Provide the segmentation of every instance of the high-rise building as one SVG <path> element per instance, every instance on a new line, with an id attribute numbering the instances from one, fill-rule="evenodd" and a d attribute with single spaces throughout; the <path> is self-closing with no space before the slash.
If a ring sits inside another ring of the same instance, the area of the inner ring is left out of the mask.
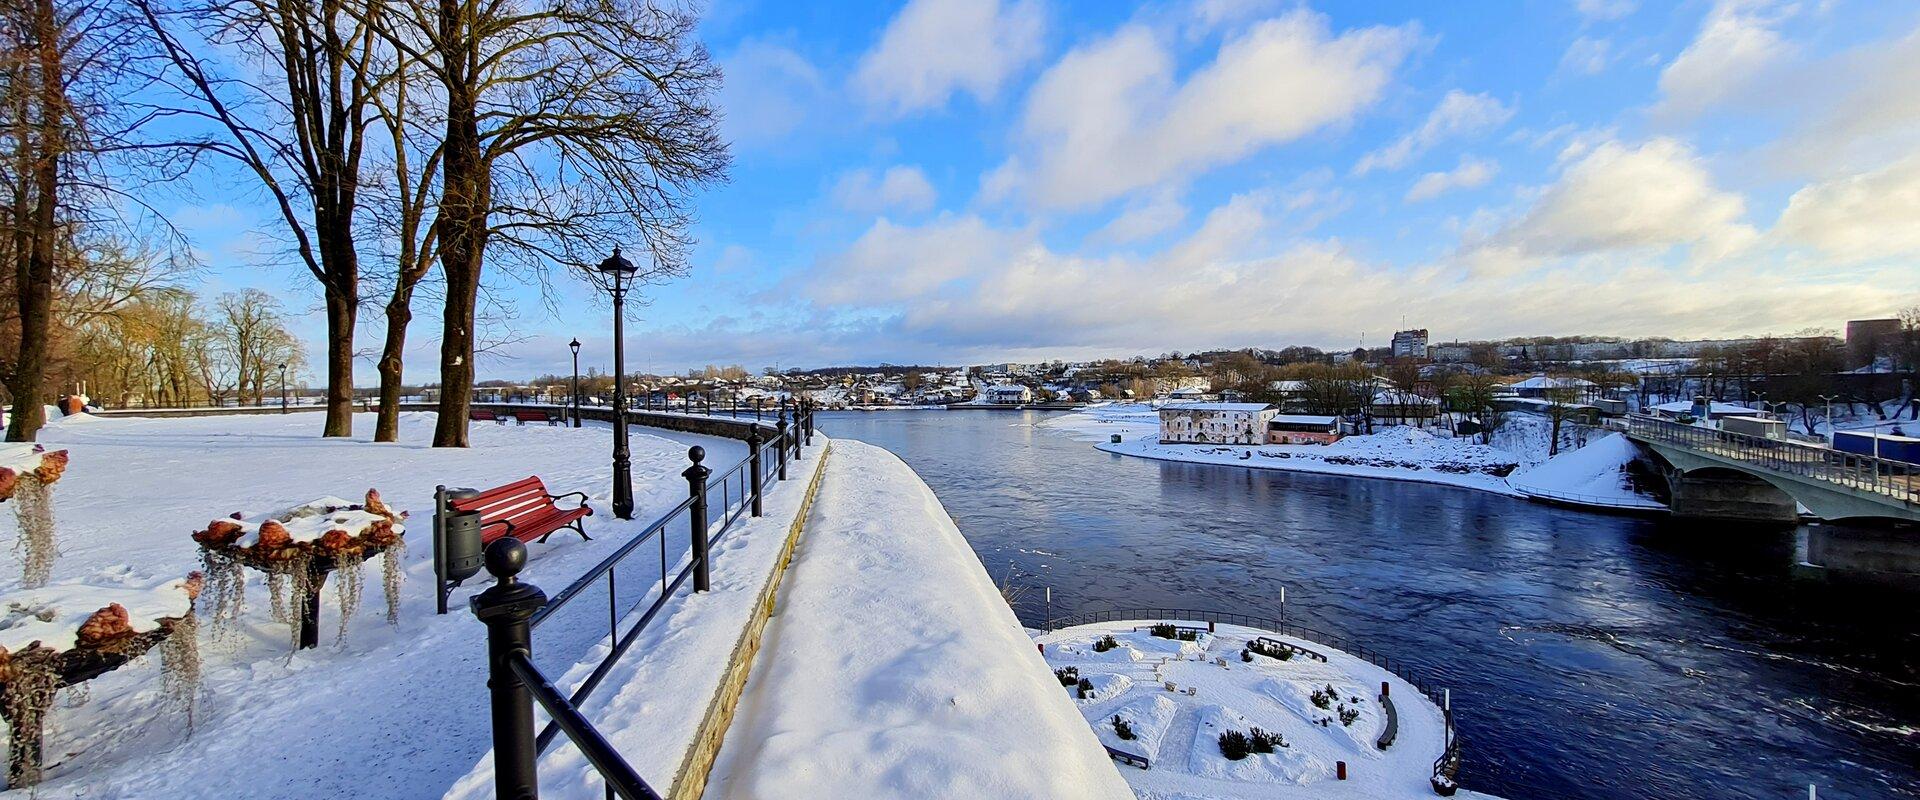
<path id="1" fill-rule="evenodd" d="M 1393 333 L 1391 345 L 1393 358 L 1402 358 L 1425 359 L 1428 354 L 1428 331 L 1424 329 L 1413 329 Z"/>

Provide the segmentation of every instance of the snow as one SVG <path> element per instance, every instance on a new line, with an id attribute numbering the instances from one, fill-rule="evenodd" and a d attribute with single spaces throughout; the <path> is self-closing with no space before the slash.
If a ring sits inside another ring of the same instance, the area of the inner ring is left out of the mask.
<path id="1" fill-rule="evenodd" d="M 75 646 L 80 628 L 94 613 L 113 604 L 118 604 L 127 610 L 134 633 L 145 633 L 159 628 L 159 619 L 183 617 L 192 606 L 185 578 L 148 585 L 108 585 L 95 580 L 68 580 L 33 589 L 20 589 L 0 596 L 0 649 L 15 654 L 37 643 L 42 647 L 57 651 L 71 649 Z"/>
<path id="2" fill-rule="evenodd" d="M 1664 509 L 1665 505 L 1652 498 L 1633 491 L 1625 473 L 1626 466 L 1638 456 L 1637 446 L 1623 434 L 1613 433 L 1590 443 L 1585 447 L 1564 452 L 1547 461 L 1509 476 L 1508 483 L 1522 494 L 1595 506 L 1631 509 Z"/>
<path id="3" fill-rule="evenodd" d="M 248 570 L 247 608 L 230 635 L 217 639 L 201 625 L 204 691 L 191 730 L 162 696 L 157 664 L 133 664 L 89 682 L 91 701 L 75 709 L 59 702 L 48 719 L 47 780 L 35 789 L 36 797 L 322 797 L 437 798 L 488 749 L 483 629 L 465 608 L 467 598 L 489 584 L 483 576 L 454 591 L 452 614 L 435 616 L 429 543 L 415 540 L 405 556 L 400 624 L 386 626 L 379 603 L 363 603 L 345 643 L 290 653 L 285 625 L 271 621 L 261 576 Z M 290 498 L 356 497 L 375 486 L 394 508 L 430 509 L 435 484 L 490 487 L 539 474 L 553 491 L 586 490 L 597 513 L 585 521 L 593 542 L 563 535 L 533 546 L 523 579 L 555 592 L 685 496 L 686 447 L 701 443 L 717 472 L 745 456 L 740 442 L 636 428 L 631 436 L 636 512 L 631 523 L 609 515 L 610 428 L 473 425 L 471 448 L 429 448 L 434 414 L 403 413 L 399 443 L 372 443 L 373 414 L 356 414 L 353 438 L 320 438 L 317 415 L 254 415 L 167 419 L 111 417 L 45 429 L 42 441 L 73 453 L 73 463 L 53 492 L 61 553 L 53 581 L 111 582 L 136 587 L 174 580 L 200 567 L 200 548 L 190 537 L 214 515 L 237 510 L 248 516 L 284 506 Z M 606 634 L 605 601 L 583 597 L 579 614 L 571 607 L 542 626 L 536 639 L 537 662 L 571 664 Z M 338 624 L 337 592 L 323 593 L 322 629 Z M 0 569 L 0 592 L 18 590 L 18 569 Z M 680 530 L 669 556 L 677 558 L 688 537 Z"/>
<path id="4" fill-rule="evenodd" d="M 1250 628 L 1222 624 L 1194 650 L 1168 646 L 1152 660 L 1109 662 L 1090 660 L 1092 643 L 1109 634 L 1128 651 L 1151 647 L 1149 625 L 1178 620 L 1131 620 L 1096 624 L 1030 634 L 1043 648 L 1049 668 L 1076 667 L 1084 677 L 1106 673 L 1130 676 L 1133 684 L 1125 691 L 1078 704 L 1086 725 L 1109 747 L 1150 757 L 1148 770 L 1124 765 L 1119 772 L 1142 800 L 1309 798 L 1316 800 L 1425 800 L 1434 796 L 1429 783 L 1433 763 L 1445 748 L 1444 722 L 1440 709 L 1403 679 L 1366 661 L 1320 644 Z M 1217 740 L 1227 730 L 1250 731 L 1253 727 L 1281 735 L 1288 746 L 1233 762 L 1222 755 Z M 1328 656 L 1326 663 L 1299 656 L 1285 661 L 1258 656 L 1246 663 L 1239 654 L 1248 641 L 1260 635 L 1289 642 Z M 1337 705 L 1323 711 L 1310 703 L 1312 690 L 1331 684 L 1338 690 L 1339 702 L 1362 712 L 1349 729 L 1336 719 Z M 1384 726 L 1384 710 L 1378 699 L 1381 683 L 1389 684 L 1399 723 L 1397 740 L 1384 752 L 1374 745 Z M 1115 714 L 1131 720 L 1140 738 L 1131 742 L 1119 740 L 1111 727 Z M 1336 764 L 1347 763 L 1348 781 L 1336 780 Z M 1464 790 L 1458 797 L 1480 797 Z"/>
<path id="5" fill-rule="evenodd" d="M 237 521 L 242 533 L 234 542 L 234 547 L 243 549 L 253 547 L 258 541 L 262 524 L 270 520 L 278 522 L 293 542 L 315 542 L 332 530 L 341 530 L 351 537 L 358 538 L 375 524 L 389 521 L 386 517 L 354 506 L 359 504 L 338 497 L 328 496 L 291 507 L 243 518 Z M 395 533 L 404 534 L 404 526 L 396 523 L 392 527 Z M 404 517 L 406 512 L 397 512 Z"/>
<path id="6" fill-rule="evenodd" d="M 1128 787 L 1019 624 L 939 500 L 911 469 L 883 448 L 838 439 L 762 649 L 706 792 L 707 798 L 1128 798 Z"/>

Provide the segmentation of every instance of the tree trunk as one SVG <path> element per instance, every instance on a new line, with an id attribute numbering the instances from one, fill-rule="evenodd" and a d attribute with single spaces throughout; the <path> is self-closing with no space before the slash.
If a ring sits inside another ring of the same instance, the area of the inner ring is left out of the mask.
<path id="1" fill-rule="evenodd" d="M 353 340 L 358 300 L 353 278 L 344 278 L 345 287 L 337 285 L 328 287 L 326 297 L 328 328 L 326 417 L 323 430 L 323 437 L 347 437 L 352 435 L 353 391 Z"/>
<path id="2" fill-rule="evenodd" d="M 472 396 L 475 311 L 487 234 L 489 166 L 483 158 L 477 119 L 477 90 L 468 74 L 468 38 L 474 35 L 465 7 L 457 0 L 440 0 L 441 55 L 446 90 L 447 120 L 443 148 L 443 181 L 438 214 L 441 231 L 439 255 L 446 287 L 440 372 L 442 388 L 433 447 L 464 447 L 468 445 L 468 415 Z"/>
<path id="3" fill-rule="evenodd" d="M 375 442 L 393 442 L 398 440 L 398 406 L 402 392 L 403 362 L 407 328 L 412 318 L 410 302 L 413 285 L 408 282 L 405 275 L 401 275 L 386 308 L 386 331 L 382 354 L 377 366 L 380 380 L 378 412 L 374 437 Z"/>
<path id="4" fill-rule="evenodd" d="M 34 441 L 45 420 L 45 375 L 51 330 L 58 193 L 66 102 L 59 30 L 53 0 L 34 0 L 33 20 L 37 67 L 36 103 L 39 114 L 37 150 L 29 150 L 35 204 L 25 222 L 24 253 L 16 253 L 16 289 L 20 329 L 18 356 L 6 385 L 14 406 L 5 437 L 9 441 Z"/>

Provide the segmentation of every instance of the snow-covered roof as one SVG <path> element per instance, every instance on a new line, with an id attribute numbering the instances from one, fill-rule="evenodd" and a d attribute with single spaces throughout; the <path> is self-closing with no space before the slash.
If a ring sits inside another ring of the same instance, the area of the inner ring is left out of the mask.
<path id="1" fill-rule="evenodd" d="M 1377 393 L 1372 400 L 1373 404 L 1378 405 L 1438 405 L 1438 400 L 1422 396 L 1402 390 L 1391 390 Z"/>
<path id="2" fill-rule="evenodd" d="M 1720 415 L 1726 414 L 1741 415 L 1750 414 L 1759 410 L 1745 406 L 1715 401 L 1710 403 L 1709 413 Z M 1664 403 L 1653 406 L 1654 410 L 1674 413 L 1684 413 L 1693 411 L 1695 406 L 1694 402 L 1681 400 Z"/>
<path id="3" fill-rule="evenodd" d="M 1269 390 L 1281 392 L 1300 391 L 1305 389 L 1306 385 L 1306 381 L 1300 380 L 1278 380 L 1270 382 Z"/>
<path id="4" fill-rule="evenodd" d="M 1557 378 L 1541 375 L 1537 375 L 1527 379 L 1509 384 L 1509 388 L 1517 390 L 1526 389 L 1588 388 L 1598 386 L 1594 382 L 1575 377 L 1567 377 Z"/>
<path id="5" fill-rule="evenodd" d="M 1164 412 L 1171 411 L 1179 412 L 1194 411 L 1239 412 L 1256 412 L 1272 408 L 1271 404 L 1259 403 L 1198 402 L 1197 402 L 1164 405 L 1160 410 Z"/>
<path id="6" fill-rule="evenodd" d="M 1275 423 L 1322 426 L 1332 426 L 1337 420 L 1335 416 L 1318 415 L 1281 414 L 1272 418 L 1270 422 Z"/>

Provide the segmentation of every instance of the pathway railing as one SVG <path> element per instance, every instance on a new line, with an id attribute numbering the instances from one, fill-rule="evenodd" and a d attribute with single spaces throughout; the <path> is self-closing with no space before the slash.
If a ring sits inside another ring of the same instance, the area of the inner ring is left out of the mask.
<path id="1" fill-rule="evenodd" d="M 1066 628 L 1103 622 L 1149 620 L 1172 622 L 1193 621 L 1232 625 L 1270 631 L 1323 644 L 1363 659 L 1395 675 L 1413 686 L 1443 711 L 1445 746 L 1433 765 L 1434 785 L 1437 791 L 1443 785 L 1454 786 L 1462 763 L 1461 743 L 1450 708 L 1450 699 L 1445 691 L 1409 669 L 1407 665 L 1343 636 L 1286 621 L 1239 613 L 1192 609 L 1122 608 L 1086 612 L 1048 620 L 1043 628 L 1050 632 Z"/>
<path id="2" fill-rule="evenodd" d="M 1881 495 L 1893 501 L 1910 505 L 1920 504 L 1920 465 L 1788 440 L 1774 439 L 1678 422 L 1645 415 L 1629 416 L 1629 435 L 1641 439 L 1661 442 L 1774 471 L 1834 484 L 1858 491 Z"/>
<path id="3" fill-rule="evenodd" d="M 537 797 L 536 758 L 564 733 L 606 782 L 606 796 L 640 800 L 657 800 L 658 796 L 578 710 L 674 595 L 688 581 L 696 593 L 709 590 L 711 553 L 741 517 L 762 515 L 764 494 L 777 483 L 788 479 L 788 461 L 801 459 L 812 429 L 812 408 L 802 407 L 792 428 L 783 407 L 769 437 L 758 424 L 748 432 L 748 455 L 716 478 L 704 464 L 704 448 L 689 448 L 688 497 L 651 522 L 550 599 L 537 588 L 515 579 L 526 560 L 525 545 L 510 536 L 496 541 L 486 549 L 486 567 L 498 582 L 470 600 L 475 615 L 487 624 L 496 796 L 503 798 Z M 562 693 L 532 659 L 531 631 L 554 617 L 603 584 L 606 592 L 607 652 L 571 693 Z M 619 592 L 618 567 L 651 544 L 658 546 L 659 574 L 637 597 Z M 676 571 L 668 573 L 667 531 L 682 524 L 689 533 L 689 550 Z M 538 701 L 551 720 L 536 736 L 533 723 L 532 703 Z M 718 519 L 709 519 L 710 502 L 718 499 Z"/>

